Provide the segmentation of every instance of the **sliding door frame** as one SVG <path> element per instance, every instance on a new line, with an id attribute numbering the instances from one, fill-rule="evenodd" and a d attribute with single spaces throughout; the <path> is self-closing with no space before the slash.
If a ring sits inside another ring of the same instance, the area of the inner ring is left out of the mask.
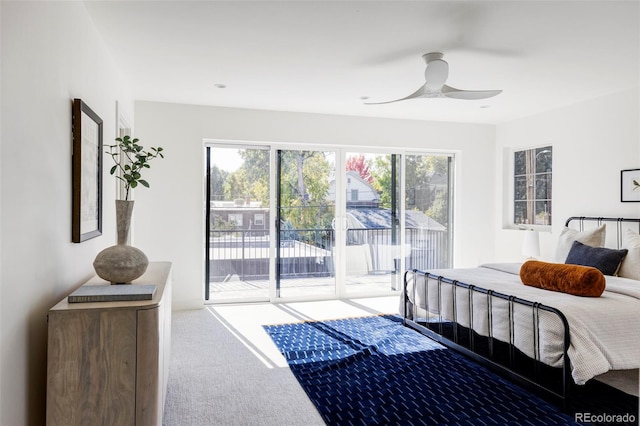
<path id="1" fill-rule="evenodd" d="M 210 274 L 211 250 L 210 246 L 211 230 L 211 151 L 212 145 L 205 145 L 205 186 L 206 184 L 205 193 L 205 250 L 204 248 L 205 256 L 205 263 L 204 267 L 205 279 L 205 301 L 209 301 L 210 297 Z"/>
<path id="2" fill-rule="evenodd" d="M 448 184 L 449 218 L 448 251 L 447 256 L 452 261 L 453 246 L 454 198 L 455 151 L 446 151 L 410 148 L 372 147 L 356 145 L 343 146 L 331 144 L 316 144 L 312 146 L 299 144 L 222 140 L 205 140 L 205 210 L 204 215 L 205 227 L 205 265 L 204 269 L 205 299 L 206 303 L 220 303 L 211 300 L 209 278 L 210 272 L 210 209 L 211 183 L 210 176 L 212 147 L 231 148 L 263 149 L 269 151 L 270 172 L 269 177 L 271 219 L 269 225 L 269 302 L 276 303 L 295 301 L 341 299 L 355 296 L 346 292 L 346 261 L 345 257 L 346 241 L 346 198 L 345 157 L 347 152 L 364 152 L 383 155 L 400 156 L 400 162 L 392 161 L 392 175 L 396 180 L 391 184 L 398 187 L 397 192 L 392 190 L 392 208 L 395 201 L 396 207 L 392 209 L 392 231 L 399 246 L 400 254 L 398 270 L 402 272 L 406 267 L 405 263 L 406 225 L 405 215 L 406 193 L 406 157 L 410 155 L 440 155 L 449 157 Z M 336 227 L 334 236 L 335 244 L 335 291 L 333 295 L 315 295 L 299 297 L 280 297 L 280 282 L 279 241 L 281 228 L 279 219 L 280 205 L 280 159 L 278 153 L 284 150 L 300 150 L 331 151 L 335 152 L 336 197 L 335 208 Z M 380 296 L 380 293 L 371 294 L 363 293 L 356 297 Z M 401 285 L 394 291 L 389 290 L 388 295 L 398 294 Z M 242 300 L 226 300 L 222 303 L 235 303 Z"/>

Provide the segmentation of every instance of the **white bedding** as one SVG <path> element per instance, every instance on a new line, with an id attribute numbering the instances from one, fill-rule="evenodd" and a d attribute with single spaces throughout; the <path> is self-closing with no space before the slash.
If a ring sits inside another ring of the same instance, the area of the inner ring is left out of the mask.
<path id="1" fill-rule="evenodd" d="M 523 299 L 556 308 L 564 314 L 568 321 L 570 329 L 570 345 L 568 352 L 572 368 L 572 376 L 576 384 L 584 384 L 587 380 L 611 370 L 640 368 L 640 281 L 608 276 L 605 292 L 598 298 L 576 296 L 523 285 L 518 274 L 520 264 L 488 264 L 477 268 L 430 270 L 430 273 Z M 516 306 L 514 312 L 515 331 L 514 340 L 516 347 L 532 358 L 539 351 L 541 361 L 548 365 L 559 366 L 562 360 L 562 328 L 556 315 L 544 311 L 540 312 L 540 350 L 534 348 L 532 312 L 530 308 Z M 489 335 L 509 343 L 508 312 L 508 302 L 493 298 L 492 303 L 493 324 L 489 332 L 486 302 L 477 299 L 486 299 L 486 295 L 475 293 L 473 307 L 473 329 L 484 337 Z M 454 320 L 453 301 L 454 297 L 451 286 L 442 285 L 442 300 L 439 313 L 438 308 L 437 280 L 429 279 L 428 295 L 430 316 L 440 314 L 444 320 Z M 456 305 L 455 314 L 457 322 L 469 328 L 468 291 L 458 287 L 455 294 Z M 416 316 L 425 318 L 424 277 L 418 276 L 414 302 L 413 282 L 409 283 L 407 290 L 410 300 L 419 308 Z"/>

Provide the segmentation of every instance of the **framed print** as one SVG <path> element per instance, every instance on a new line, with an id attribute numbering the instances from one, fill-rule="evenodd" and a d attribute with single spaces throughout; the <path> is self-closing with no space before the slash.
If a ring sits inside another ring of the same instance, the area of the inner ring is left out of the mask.
<path id="1" fill-rule="evenodd" d="M 102 235 L 102 182 L 103 120 L 80 99 L 74 99 L 72 109 L 73 152 L 72 159 L 72 185 L 73 189 L 72 200 L 72 239 L 73 243 L 79 243 L 98 236 Z"/>
<path id="2" fill-rule="evenodd" d="M 631 169 L 627 170 L 621 170 L 621 202 L 640 202 L 640 169 Z"/>

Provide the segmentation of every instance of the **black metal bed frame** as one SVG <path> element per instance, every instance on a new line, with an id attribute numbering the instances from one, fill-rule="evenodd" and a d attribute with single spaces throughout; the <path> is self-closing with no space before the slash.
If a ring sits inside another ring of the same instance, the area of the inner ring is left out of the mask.
<path id="1" fill-rule="evenodd" d="M 408 326 L 488 367 L 494 371 L 534 391 L 558 401 L 565 410 L 569 407 L 572 384 L 570 360 L 567 353 L 570 343 L 570 333 L 568 321 L 561 311 L 550 306 L 468 284 L 442 276 L 416 270 L 405 271 L 404 282 L 403 324 Z M 561 367 L 550 367 L 541 361 L 539 319 L 541 310 L 557 316 L 563 328 L 563 350 Z M 522 352 L 515 346 L 514 337 L 515 328 L 514 313 L 516 305 L 530 308 L 533 334 L 533 359 Z M 509 342 L 504 342 L 492 336 L 493 318 L 492 309 L 494 298 L 508 302 Z M 598 226 L 604 222 L 617 222 L 617 246 L 621 247 L 623 228 L 622 224 L 628 222 L 638 223 L 640 233 L 640 218 L 614 218 L 579 216 L 568 218 L 564 225 L 569 226 L 571 222 L 578 221 L 578 230 L 584 230 L 584 222 L 596 222 Z M 485 295 L 488 328 L 489 336 L 482 336 L 474 331 L 473 322 L 473 294 Z M 409 278 L 413 278 L 413 300 L 416 301 L 417 281 L 418 276 L 423 276 L 425 281 L 424 291 L 425 311 L 424 322 L 418 316 L 418 308 L 410 301 L 407 289 Z M 456 295 L 458 289 L 466 290 L 468 297 L 468 327 L 458 324 Z M 453 303 L 453 319 L 442 319 L 442 304 L 443 286 L 450 286 Z M 437 280 L 437 316 L 430 317 L 429 294 L 429 279 Z"/>
<path id="2" fill-rule="evenodd" d="M 581 232 L 584 228 L 584 222 L 596 222 L 598 226 L 604 222 L 617 222 L 617 228 L 616 226 L 617 233 L 616 237 L 617 239 L 617 248 L 620 248 L 622 241 L 622 236 L 623 230 L 622 223 L 638 223 L 638 229 L 640 234 L 640 218 L 615 218 L 601 217 L 579 216 L 574 216 L 567 219 L 564 226 L 569 226 L 571 222 L 575 221 L 579 222 L 578 228 Z"/>

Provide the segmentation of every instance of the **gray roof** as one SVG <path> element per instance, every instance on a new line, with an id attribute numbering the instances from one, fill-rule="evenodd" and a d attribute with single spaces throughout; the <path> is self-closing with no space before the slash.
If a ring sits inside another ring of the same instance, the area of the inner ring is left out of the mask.
<path id="1" fill-rule="evenodd" d="M 347 213 L 350 218 L 350 227 L 355 228 L 364 228 L 371 229 L 390 228 L 391 222 L 391 210 L 383 208 L 360 208 L 356 209 L 347 209 Z M 438 222 L 427 216 L 422 212 L 414 210 L 409 210 L 405 212 L 405 222 L 407 227 L 412 228 L 426 229 L 447 230 L 444 226 Z"/>

